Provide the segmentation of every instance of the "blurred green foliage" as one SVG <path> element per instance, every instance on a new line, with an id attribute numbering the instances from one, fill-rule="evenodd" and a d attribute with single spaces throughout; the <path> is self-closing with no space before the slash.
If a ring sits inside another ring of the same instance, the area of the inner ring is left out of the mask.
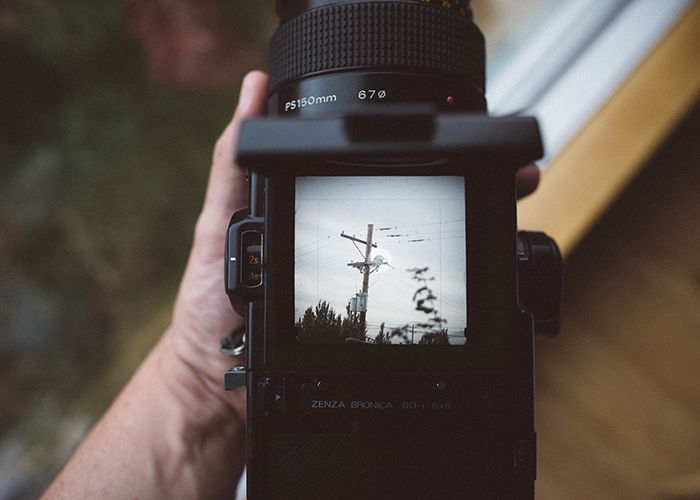
<path id="1" fill-rule="evenodd" d="M 204 193 L 212 146 L 234 110 L 237 86 L 244 73 L 254 67 L 264 68 L 264 50 L 273 21 L 271 3 L 212 0 L 207 4 L 234 51 L 246 54 L 245 64 L 230 70 L 229 86 L 184 85 L 158 75 L 147 52 L 157 45 L 144 43 L 144 29 L 135 36 L 133 10 L 147 7 L 160 13 L 174 4 L 197 4 L 188 2 L 85 0 L 4 0 L 0 5 L 0 229 L 0 330 L 0 400 L 0 498 L 18 498 L 46 480 L 66 455 L 50 432 L 79 408 L 92 420 L 102 410 L 159 334 L 185 262 L 194 225 Z M 30 443 L 56 452 L 21 471 L 33 477 L 7 486 L 9 471 L 3 463 L 3 446 L 12 432 L 21 436 L 31 457 Z M 132 352 L 136 354 L 126 363 L 114 358 Z M 186 32 L 175 47 L 187 49 Z M 53 422 L 41 421 L 42 415 L 58 419 Z M 196 28 L 206 34 L 209 25 Z"/>

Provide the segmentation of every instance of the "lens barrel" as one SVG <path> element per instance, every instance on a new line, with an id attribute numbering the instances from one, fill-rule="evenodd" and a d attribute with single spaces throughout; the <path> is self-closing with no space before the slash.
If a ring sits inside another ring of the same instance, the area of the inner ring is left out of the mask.
<path id="1" fill-rule="evenodd" d="M 472 20 L 469 2 L 464 0 L 277 0 L 277 12 L 280 17 L 280 25 L 272 37 L 270 49 L 270 113 L 282 115 L 327 116 L 339 115 L 359 104 L 431 103 L 442 111 L 484 111 L 485 61 L 483 36 Z"/>

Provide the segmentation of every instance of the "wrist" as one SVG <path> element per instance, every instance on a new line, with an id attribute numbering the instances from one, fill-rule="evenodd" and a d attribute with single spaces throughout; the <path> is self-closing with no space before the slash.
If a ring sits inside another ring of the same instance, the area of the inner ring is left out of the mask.
<path id="1" fill-rule="evenodd" d="M 237 406 L 245 407 L 245 393 L 228 393 L 223 390 L 223 371 L 219 374 L 220 382 L 215 385 L 211 377 L 197 368 L 205 365 L 192 358 L 193 352 L 184 357 L 178 347 L 179 338 L 176 331 L 169 329 L 144 364 L 145 379 L 163 388 L 159 400 L 164 421 L 162 425 L 163 440 L 170 444 L 170 465 L 164 475 L 177 482 L 179 474 L 189 478 L 188 484 L 196 488 L 198 497 L 215 498 L 221 494 L 230 497 L 245 464 L 245 424 L 237 410 Z"/>
<path id="2" fill-rule="evenodd" d="M 161 498 L 231 498 L 245 461 L 244 424 L 231 404 L 207 388 L 194 368 L 175 353 L 172 335 L 166 334 L 142 364 L 107 412 L 93 429 L 46 493 L 44 498 L 122 498 L 126 497 Z"/>
<path id="3" fill-rule="evenodd" d="M 156 376 L 159 380 L 167 397 L 178 409 L 186 414 L 185 418 L 198 426 L 208 427 L 215 423 L 219 426 L 223 418 L 244 427 L 245 392 L 239 391 L 225 391 L 223 384 L 224 373 L 234 362 L 232 358 L 219 352 L 217 344 L 212 342 L 205 346 L 193 345 L 189 338 L 176 326 L 171 326 L 151 354 Z"/>

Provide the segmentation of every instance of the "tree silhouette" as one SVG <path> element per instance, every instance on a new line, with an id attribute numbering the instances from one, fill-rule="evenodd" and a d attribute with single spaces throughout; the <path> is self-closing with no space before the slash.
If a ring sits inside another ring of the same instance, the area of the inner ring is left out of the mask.
<path id="1" fill-rule="evenodd" d="M 380 325 L 379 332 L 375 338 L 375 343 L 378 344 L 386 344 L 388 343 L 388 339 L 385 333 L 385 324 L 383 321 Z"/>
<path id="2" fill-rule="evenodd" d="M 411 344 L 413 339 L 412 331 L 417 328 L 422 330 L 422 336 L 417 343 L 421 345 L 437 345 L 450 344 L 448 331 L 443 325 L 448 322 L 440 316 L 435 304 L 437 297 L 428 284 L 436 279 L 428 274 L 429 267 L 407 269 L 419 284 L 412 298 L 416 310 L 423 312 L 427 317 L 425 321 L 411 325 L 407 324 L 388 331 L 384 322 L 380 323 L 379 331 L 372 342 L 376 344 Z M 319 300 L 316 306 L 308 307 L 295 323 L 298 341 L 304 344 L 344 344 L 350 342 L 367 342 L 367 327 L 361 324 L 358 313 L 351 312 L 349 303 L 345 309 L 345 315 L 337 314 L 326 300 Z"/>
<path id="3" fill-rule="evenodd" d="M 429 277 L 427 273 L 429 269 L 427 266 L 423 268 L 413 268 L 406 271 L 414 273 L 412 279 L 416 280 L 420 285 L 413 296 L 413 300 L 416 304 L 415 309 L 421 311 L 430 316 L 427 321 L 416 325 L 420 328 L 426 328 L 430 330 L 429 334 L 437 334 L 443 330 L 442 325 L 448 321 L 438 315 L 439 311 L 435 307 L 435 302 L 437 299 L 432 290 L 428 285 L 429 281 L 434 281 L 435 277 Z"/>
<path id="4" fill-rule="evenodd" d="M 448 322 L 440 316 L 435 304 L 437 297 L 433 292 L 428 283 L 436 279 L 428 274 L 429 267 L 408 269 L 406 270 L 413 274 L 412 279 L 419 283 L 419 287 L 414 293 L 412 300 L 415 304 L 415 309 L 424 313 L 429 316 L 426 321 L 412 325 L 407 324 L 393 330 L 388 334 L 384 333 L 383 322 L 380 330 L 381 342 L 377 339 L 377 343 L 383 343 L 412 344 L 408 334 L 409 330 L 416 328 L 427 329 L 417 344 L 424 345 L 434 345 L 449 344 L 448 330 L 442 326 Z"/>
<path id="5" fill-rule="evenodd" d="M 449 345 L 448 329 L 444 329 L 440 331 L 435 333 L 427 333 L 422 336 L 419 342 L 420 345 Z"/>
<path id="6" fill-rule="evenodd" d="M 364 342 L 366 331 L 360 327 L 359 319 L 352 315 L 348 305 L 345 318 L 336 313 L 329 303 L 324 300 L 320 300 L 315 307 L 308 307 L 295 324 L 300 342 L 306 344 L 337 344 L 346 343 L 346 339 L 353 338 Z"/>

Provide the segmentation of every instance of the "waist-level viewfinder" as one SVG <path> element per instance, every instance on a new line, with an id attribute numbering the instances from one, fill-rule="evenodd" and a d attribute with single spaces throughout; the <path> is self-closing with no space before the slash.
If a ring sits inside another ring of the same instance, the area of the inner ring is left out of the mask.
<path id="1" fill-rule="evenodd" d="M 226 341 L 229 349 L 245 341 L 246 362 L 226 373 L 226 389 L 246 385 L 248 393 L 248 496 L 252 499 L 299 498 L 534 498 L 535 456 L 533 385 L 533 334 L 552 336 L 558 332 L 561 261 L 555 242 L 542 233 L 517 231 L 515 176 L 518 168 L 543 156 L 537 121 L 528 117 L 491 118 L 485 114 L 483 38 L 472 20 L 468 1 L 371 1 L 289 0 L 276 2 L 281 23 L 272 39 L 268 116 L 243 123 L 236 162 L 248 171 L 250 207 L 234 215 L 227 233 L 226 288 L 236 311 L 246 316 L 245 331 Z"/>

